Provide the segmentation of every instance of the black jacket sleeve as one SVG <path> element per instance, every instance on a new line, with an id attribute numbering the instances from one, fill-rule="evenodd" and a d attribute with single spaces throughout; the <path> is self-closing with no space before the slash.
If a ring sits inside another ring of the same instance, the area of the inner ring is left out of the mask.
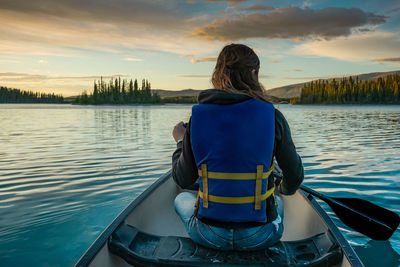
<path id="1" fill-rule="evenodd" d="M 301 159 L 297 152 L 292 140 L 289 126 L 286 120 L 283 115 L 280 111 L 276 109 L 275 112 L 275 157 L 277 162 L 283 173 L 283 178 L 282 182 L 280 186 L 280 192 L 286 195 L 294 194 L 302 182 L 304 178 L 304 171 Z"/>
<path id="2" fill-rule="evenodd" d="M 191 186 L 197 181 L 198 177 L 198 172 L 192 149 L 190 138 L 190 126 L 191 120 L 189 120 L 186 129 L 183 141 L 178 143 L 175 151 L 172 157 L 172 175 L 174 180 L 176 184 L 185 189 L 192 189 Z"/>

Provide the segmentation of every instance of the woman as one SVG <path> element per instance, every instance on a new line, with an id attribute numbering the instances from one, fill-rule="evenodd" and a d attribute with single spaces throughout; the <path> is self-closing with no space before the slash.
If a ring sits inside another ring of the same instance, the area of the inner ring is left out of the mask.
<path id="1" fill-rule="evenodd" d="M 251 48 L 240 44 L 232 44 L 224 47 L 218 57 L 212 80 L 215 89 L 202 91 L 198 98 L 199 105 L 193 106 L 191 119 L 186 127 L 183 122 L 178 123 L 173 129 L 173 136 L 177 143 L 177 148 L 172 157 L 172 172 L 174 180 L 180 187 L 187 189 L 195 189 L 198 181 L 198 191 L 197 196 L 189 192 L 183 192 L 175 198 L 175 209 L 182 220 L 190 237 L 197 243 L 212 248 L 224 250 L 253 250 L 266 248 L 279 241 L 283 232 L 283 204 L 279 197 L 274 194 L 275 185 L 272 173 L 274 157 L 283 171 L 283 179 L 279 186 L 279 192 L 288 195 L 293 194 L 302 182 L 304 174 L 301 160 L 292 141 L 289 127 L 282 113 L 275 109 L 258 80 L 258 74 L 260 62 L 257 56 Z"/>

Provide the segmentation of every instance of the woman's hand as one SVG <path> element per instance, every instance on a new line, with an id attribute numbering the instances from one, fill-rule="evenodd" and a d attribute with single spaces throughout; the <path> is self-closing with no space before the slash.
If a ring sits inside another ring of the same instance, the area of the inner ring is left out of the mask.
<path id="1" fill-rule="evenodd" d="M 172 135 L 176 142 L 177 142 L 182 139 L 183 139 L 186 129 L 183 122 L 182 121 L 175 125 L 175 126 L 172 132 Z"/>

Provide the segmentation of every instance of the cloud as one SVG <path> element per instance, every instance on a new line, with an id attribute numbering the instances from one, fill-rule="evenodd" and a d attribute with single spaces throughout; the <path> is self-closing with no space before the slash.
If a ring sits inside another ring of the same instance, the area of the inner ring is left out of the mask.
<path id="1" fill-rule="evenodd" d="M 207 75 L 191 74 L 187 74 L 183 75 L 177 75 L 177 77 L 186 78 L 211 78 L 211 75 Z"/>
<path id="2" fill-rule="evenodd" d="M 380 31 L 378 32 L 367 32 L 359 33 L 346 37 L 342 37 L 331 40 L 323 40 L 313 41 L 298 45 L 293 48 L 289 51 L 290 54 L 301 55 L 309 55 L 321 57 L 327 57 L 349 61 L 373 61 L 374 59 L 385 58 L 391 58 L 399 53 L 400 41 L 400 34 Z"/>
<path id="3" fill-rule="evenodd" d="M 385 17 L 381 15 L 365 12 L 358 8 L 353 8 L 331 7 L 320 9 L 313 9 L 307 8 L 303 9 L 293 6 L 275 9 L 266 14 L 255 14 L 233 15 L 225 19 L 216 19 L 207 25 L 193 29 L 192 35 L 198 38 L 210 41 L 229 41 L 252 38 L 264 38 L 273 39 L 280 38 L 284 39 L 301 40 L 320 38 L 328 39 L 333 37 L 346 36 L 350 35 L 352 29 L 357 27 L 374 26 L 385 23 Z"/>
<path id="4" fill-rule="evenodd" d="M 52 80 L 56 80 L 60 81 L 65 80 L 78 80 L 82 81 L 83 80 L 87 81 L 98 80 L 102 77 L 104 79 L 108 79 L 120 77 L 122 78 L 129 77 L 129 75 L 121 74 L 108 75 L 102 76 L 98 75 L 88 76 L 72 76 L 52 75 L 34 74 L 22 73 L 8 72 L 0 73 L 0 82 L 19 82 L 17 81 L 24 82 L 28 81 L 31 82 L 44 82 Z"/>
<path id="5" fill-rule="evenodd" d="M 281 79 L 294 80 L 312 80 L 323 79 L 327 79 L 320 76 L 307 76 L 305 77 L 284 77 Z M 340 75 L 339 77 L 341 77 Z"/>
<path id="6" fill-rule="evenodd" d="M 88 90 L 92 90 L 93 82 L 95 80 L 100 80 L 101 76 L 96 75 L 78 76 L 65 76 L 61 75 L 39 74 L 22 73 L 12 72 L 2 72 L 0 75 L 0 85 L 12 88 L 16 88 L 24 90 L 38 91 L 48 93 L 56 92 L 65 96 L 77 95 L 81 93 L 84 89 Z M 110 75 L 105 75 L 101 77 L 107 82 L 112 78 L 122 77 L 123 78 L 131 78 L 130 75 L 120 74 L 114 74 Z"/>
<path id="7" fill-rule="evenodd" d="M 200 57 L 200 58 L 190 54 L 191 55 L 183 55 L 179 57 L 187 57 L 191 58 L 191 63 L 194 64 L 201 62 L 216 62 L 217 58 L 215 57 Z"/>
<path id="8" fill-rule="evenodd" d="M 310 76 L 294 77 L 290 77 L 288 76 L 284 77 L 280 77 L 280 79 L 285 80 L 314 80 L 325 79 L 329 79 L 341 77 L 346 77 L 350 75 L 346 74 L 332 74 L 330 75 L 314 76 Z"/>
<path id="9" fill-rule="evenodd" d="M 311 1 L 307 0 L 303 2 L 301 6 L 303 8 L 310 8 L 311 6 Z"/>
<path id="10" fill-rule="evenodd" d="M 11 1 L 2 1 L 1 8 L 3 10 L 11 11 L 33 15 L 37 17 L 42 17 L 53 18 L 60 21 L 64 19 L 75 19 L 78 23 L 84 21 L 89 21 L 103 23 L 143 24 L 147 25 L 167 28 L 174 27 L 180 27 L 182 17 L 186 17 L 182 13 L 178 13 L 177 8 L 178 2 L 165 3 L 165 1 L 158 0 L 152 1 L 141 0 L 129 1 L 124 0 L 104 1 L 91 0 L 81 1 L 59 0 L 55 1 L 51 0 L 32 1 L 16 0 Z"/>
<path id="11" fill-rule="evenodd" d="M 139 48 L 143 49 L 177 53 L 185 53 L 195 50 L 201 53 L 213 51 L 217 46 L 205 45 L 206 41 L 200 42 L 189 35 L 197 25 L 201 25 L 209 21 L 209 16 L 197 13 L 188 9 L 183 11 L 179 1 L 164 1 L 160 0 L 150 1 L 145 0 L 129 1 L 125 0 L 107 1 L 88 0 L 88 1 L 51 0 L 31 1 L 15 0 L 0 4 L 0 54 L 23 55 L 43 55 L 77 57 L 88 51 L 98 51 L 110 53 L 117 53 L 126 52 L 126 50 Z"/>
<path id="12" fill-rule="evenodd" d="M 139 62 L 144 60 L 142 59 L 129 57 L 125 57 L 124 59 L 123 57 L 123 60 L 128 61 Z"/>
<path id="13" fill-rule="evenodd" d="M 268 63 L 276 64 L 282 62 L 278 60 L 267 60 L 267 64 Z"/>
<path id="14" fill-rule="evenodd" d="M 391 62 L 400 63 L 400 57 L 394 57 L 392 58 L 381 58 L 373 59 L 372 61 L 381 63 L 386 62 Z"/>
<path id="15" fill-rule="evenodd" d="M 304 70 L 298 69 L 286 69 L 285 72 L 301 72 Z"/>
<path id="16" fill-rule="evenodd" d="M 274 7 L 259 5 L 251 5 L 253 6 L 245 7 L 236 7 L 235 9 L 238 11 L 253 11 L 257 12 L 264 11 L 269 11 L 274 9 Z"/>
<path id="17" fill-rule="evenodd" d="M 236 5 L 240 3 L 246 2 L 249 0 L 204 0 L 207 2 L 215 2 L 213 3 L 222 2 L 227 2 L 228 4 L 228 6 L 232 6 Z"/>
<path id="18" fill-rule="evenodd" d="M 177 75 L 177 77 L 188 78 L 211 78 L 211 75 L 207 75 L 193 74 L 189 74 L 185 75 Z M 261 79 L 270 78 L 273 76 L 260 74 L 259 77 Z"/>
<path id="19" fill-rule="evenodd" d="M 37 63 L 42 64 L 46 64 L 49 62 L 43 59 L 41 59 L 37 61 L 39 62 Z"/>
<path id="20" fill-rule="evenodd" d="M 207 57 L 203 58 L 193 58 L 191 59 L 191 63 L 194 64 L 201 62 L 216 62 L 216 59 L 218 58 L 214 57 Z"/>
<path id="21" fill-rule="evenodd" d="M 12 59 L 1 59 L 0 57 L 0 63 L 11 63 L 16 64 L 21 63 L 21 61 Z"/>

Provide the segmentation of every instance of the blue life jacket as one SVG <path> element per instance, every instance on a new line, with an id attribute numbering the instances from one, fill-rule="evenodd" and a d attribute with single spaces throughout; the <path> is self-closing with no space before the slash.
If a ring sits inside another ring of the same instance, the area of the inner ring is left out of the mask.
<path id="1" fill-rule="evenodd" d="M 274 143 L 275 126 L 274 105 L 254 99 L 230 105 L 200 104 L 193 106 L 191 120 L 191 144 L 199 175 L 198 211 L 196 217 L 225 222 L 267 222 L 266 199 L 274 196 L 274 186 L 272 174 L 273 167 L 272 163 Z"/>

